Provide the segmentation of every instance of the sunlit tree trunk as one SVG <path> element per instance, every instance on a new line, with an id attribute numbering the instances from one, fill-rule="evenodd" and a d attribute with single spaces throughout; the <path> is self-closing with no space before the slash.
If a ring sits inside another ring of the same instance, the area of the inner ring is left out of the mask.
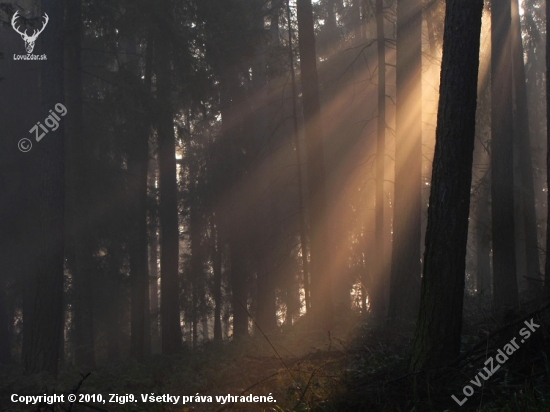
<path id="1" fill-rule="evenodd" d="M 443 49 L 440 93 L 430 197 L 419 316 L 414 339 L 411 369 L 416 371 L 424 368 L 439 367 L 458 356 L 460 351 L 466 251 L 475 130 L 480 37 L 483 0 L 447 0 Z"/>
<path id="2" fill-rule="evenodd" d="M 331 275 L 328 269 L 330 265 L 330 255 L 327 226 L 327 207 L 325 181 L 325 166 L 322 125 L 320 114 L 320 102 L 313 20 L 313 14 L 311 0 L 297 0 L 297 13 L 299 29 L 299 48 L 301 64 L 301 77 L 307 160 L 308 192 L 308 207 L 310 214 L 311 237 L 310 241 L 311 271 L 311 307 L 318 324 L 329 328 L 332 324 L 332 295 Z"/>
<path id="3" fill-rule="evenodd" d="M 511 25 L 511 5 L 510 0 L 493 0 L 491 14 L 491 77 L 492 81 L 491 92 L 492 99 L 491 126 L 491 178 L 493 262 L 494 304 L 496 310 L 500 310 L 504 307 L 512 307 L 518 305 L 518 291 L 516 273 L 513 176 L 513 114 L 512 107 L 513 101 L 512 88 L 513 82 L 510 29 Z"/>
<path id="4" fill-rule="evenodd" d="M 418 306 L 421 266 L 421 208 L 422 124 L 422 53 L 421 44 L 422 22 L 422 0 L 399 0 L 397 4 L 397 44 L 396 91 L 397 95 L 396 122 L 395 181 L 393 231 L 393 246 L 391 266 L 390 297 L 389 315 L 391 319 L 411 319 L 417 314 Z"/>
<path id="5" fill-rule="evenodd" d="M 159 215 L 161 236 L 160 240 L 161 254 L 161 318 L 162 354 L 172 354 L 180 351 L 182 338 L 180 323 L 179 294 L 179 229 L 177 201 L 175 142 L 172 111 L 170 97 L 172 90 L 170 44 L 166 39 L 168 35 L 164 26 L 170 26 L 171 18 L 171 0 L 164 0 L 162 5 L 157 12 L 161 14 L 158 18 L 157 37 L 155 41 L 155 54 L 157 85 L 157 96 L 159 108 L 157 114 L 158 150 L 160 198 Z"/>

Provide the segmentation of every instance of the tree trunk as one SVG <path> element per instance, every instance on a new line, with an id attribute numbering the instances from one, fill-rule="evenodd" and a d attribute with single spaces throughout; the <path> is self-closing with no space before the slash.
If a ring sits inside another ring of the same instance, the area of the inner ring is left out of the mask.
<path id="1" fill-rule="evenodd" d="M 482 193 L 478 200 L 476 207 L 475 229 L 476 249 L 476 287 L 478 295 L 486 297 L 491 295 L 491 286 L 490 281 L 491 277 L 490 254 L 491 250 L 490 243 L 491 238 L 490 229 L 489 198 L 489 191 L 490 177 L 488 171 L 481 181 L 480 186 Z"/>
<path id="2" fill-rule="evenodd" d="M 239 339 L 248 335 L 247 291 L 246 284 L 248 277 L 244 262 L 246 257 L 240 239 L 232 239 L 230 243 L 230 277 L 232 293 L 233 323 L 233 337 Z"/>
<path id="3" fill-rule="evenodd" d="M 157 200 L 155 184 L 156 180 L 156 161 L 151 158 L 149 166 L 149 180 L 148 185 L 153 197 L 153 207 L 149 209 L 149 223 L 150 221 L 149 234 L 149 297 L 150 307 L 149 311 L 150 327 L 150 332 L 152 340 L 152 352 L 157 354 L 159 348 L 158 343 L 160 342 L 159 315 L 158 277 L 158 237 L 157 233 L 158 229 L 157 213 L 156 209 L 157 205 Z"/>
<path id="4" fill-rule="evenodd" d="M 172 89 L 170 44 L 167 40 L 168 35 L 165 26 L 171 27 L 171 0 L 165 0 L 161 9 L 163 14 L 159 18 L 159 25 L 155 42 L 155 54 L 157 85 L 158 113 L 157 123 L 160 198 L 159 215 L 161 236 L 160 240 L 161 254 L 161 310 L 162 354 L 172 354 L 180 351 L 182 338 L 180 323 L 179 292 L 179 225 L 178 218 L 175 144 L 172 110 L 170 96 Z"/>
<path id="5" fill-rule="evenodd" d="M 221 312 L 222 306 L 222 294 L 221 290 L 222 272 L 222 245 L 219 232 L 219 229 L 215 223 L 215 219 L 217 219 L 217 215 L 213 215 L 211 223 L 212 248 L 213 264 L 214 288 L 213 292 L 214 304 L 214 340 L 217 344 L 222 342 Z"/>
<path id="6" fill-rule="evenodd" d="M 371 309 L 377 318 L 384 319 L 386 312 L 386 283 L 387 276 L 384 270 L 386 266 L 384 248 L 385 243 L 384 220 L 384 202 L 385 146 L 386 118 L 386 107 L 385 103 L 386 95 L 386 66 L 385 57 L 386 49 L 385 44 L 384 13 L 383 0 L 376 0 L 377 49 L 378 51 L 378 105 L 376 171 L 375 192 L 375 260 L 373 279 L 373 287 L 370 294 L 371 300 Z"/>
<path id="7" fill-rule="evenodd" d="M 491 19 L 491 52 L 492 105 L 491 120 L 491 177 L 493 264 L 494 304 L 495 310 L 500 310 L 506 307 L 515 307 L 518 303 L 518 291 L 516 273 L 513 178 L 513 126 L 512 63 L 510 35 L 511 19 L 511 5 L 510 0 L 497 0 L 492 2 Z"/>
<path id="8" fill-rule="evenodd" d="M 0 365 L 6 365 L 9 363 L 11 356 L 9 322 L 7 307 L 5 281 L 0 276 Z"/>
<path id="9" fill-rule="evenodd" d="M 305 215 L 304 195 L 302 175 L 302 160 L 299 131 L 297 101 L 296 84 L 294 62 L 294 52 L 292 47 L 293 31 L 291 21 L 291 16 L 290 1 L 287 0 L 287 5 L 288 39 L 289 56 L 291 79 L 292 105 L 293 130 L 296 159 L 298 194 L 298 206 L 302 270 L 302 275 L 305 299 L 305 310 L 307 314 L 311 307 L 310 300 L 310 281 L 308 256 L 307 227 Z"/>
<path id="10" fill-rule="evenodd" d="M 38 171 L 36 201 L 40 206 L 38 213 L 38 224 L 35 228 L 35 237 L 37 248 L 32 251 L 37 260 L 27 277 L 24 319 L 23 365 L 26 373 L 39 373 L 44 372 L 57 376 L 61 333 L 63 325 L 64 237 L 65 158 L 64 126 L 62 123 L 56 131 L 51 131 L 40 147 L 40 156 L 37 161 Z M 45 0 L 41 3 L 52 21 L 59 22 L 47 28 L 41 36 L 43 49 L 48 51 L 48 60 L 42 63 L 42 96 L 43 118 L 48 117 L 57 104 L 64 104 L 64 37 L 63 28 L 64 2 Z"/>
<path id="11" fill-rule="evenodd" d="M 150 122 L 147 116 L 132 113 L 128 120 L 133 125 L 129 127 L 131 144 L 128 149 L 128 169 L 129 177 L 128 182 L 131 205 L 129 212 L 131 213 L 131 224 L 129 240 L 129 257 L 131 301 L 131 344 L 130 351 L 133 358 L 140 360 L 146 355 L 146 346 L 150 351 L 150 330 L 148 321 L 149 295 L 147 212 L 147 195 L 149 152 L 149 138 Z M 137 51 L 137 39 L 128 38 L 126 59 L 131 79 L 127 85 L 134 100 L 142 112 L 146 112 L 147 104 L 141 91 L 141 73 Z M 150 59 L 146 59 L 145 66 L 145 77 L 143 90 L 146 94 L 151 92 L 151 78 L 152 72 Z M 146 48 L 151 48 L 151 41 Z M 150 57 L 150 50 L 145 54 Z"/>
<path id="12" fill-rule="evenodd" d="M 518 0 L 512 0 L 512 51 L 514 86 L 516 102 L 514 136 L 518 149 L 520 174 L 521 178 L 521 199 L 523 204 L 524 232 L 525 230 L 526 271 L 529 288 L 533 292 L 539 290 L 540 286 L 536 280 L 540 278 L 540 265 L 538 249 L 537 219 L 536 214 L 534 181 L 531 151 L 531 140 L 528 103 L 525 68 L 523 55 L 524 51 L 522 42 Z"/>
<path id="13" fill-rule="evenodd" d="M 432 175 L 421 294 L 420 310 L 413 347 L 411 369 L 417 371 L 425 368 L 442 366 L 457 356 L 460 351 L 466 251 L 475 130 L 481 22 L 483 0 L 447 0 L 443 49 L 440 94 L 436 134 L 436 143 Z"/>
<path id="14" fill-rule="evenodd" d="M 389 315 L 391 319 L 413 319 L 418 311 L 418 306 L 421 266 L 421 205 L 422 133 L 422 53 L 421 44 L 422 22 L 422 0 L 399 0 L 397 6 L 397 42 L 396 91 L 397 95 L 396 120 L 395 182 L 393 232 L 393 250 L 392 254 Z"/>
<path id="15" fill-rule="evenodd" d="M 64 119 L 66 123 L 67 175 L 67 185 L 69 189 L 67 196 L 68 234 L 67 255 L 72 257 L 72 274 L 74 289 L 73 311 L 74 315 L 74 330 L 75 364 L 82 368 L 95 368 L 94 333 L 93 323 L 94 313 L 92 270 L 92 253 L 91 248 L 92 234 L 89 210 L 90 206 L 89 191 L 89 178 L 86 170 L 90 151 L 88 140 L 83 134 L 83 108 L 81 54 L 82 22 L 81 0 L 66 2 L 66 27 L 67 77 L 66 81 L 67 91 L 67 111 L 72 114 Z"/>
<path id="16" fill-rule="evenodd" d="M 550 207 L 547 207 L 546 248 L 545 273 L 545 284 L 544 284 L 546 296 L 550 296 L 550 253 L 547 251 L 550 251 Z M 547 188 L 550 188 L 550 82 L 546 80 L 546 109 L 547 131 L 547 171 L 546 176 L 547 184 Z M 546 79 L 550 78 L 550 36 L 546 36 Z M 549 27 L 550 17 L 550 2 L 546 1 L 546 19 L 547 27 Z M 547 205 L 550 205 L 550 190 L 547 189 Z"/>
<path id="17" fill-rule="evenodd" d="M 333 307 L 331 294 L 330 251 L 328 245 L 327 216 L 327 206 L 325 182 L 325 166 L 322 128 L 318 77 L 316 63 L 316 54 L 312 7 L 311 0 L 297 0 L 297 12 L 299 32 L 299 48 L 301 64 L 301 76 L 307 159 L 308 193 L 308 206 L 310 217 L 311 236 L 310 240 L 311 282 L 311 306 L 318 325 L 328 329 L 332 326 Z"/>

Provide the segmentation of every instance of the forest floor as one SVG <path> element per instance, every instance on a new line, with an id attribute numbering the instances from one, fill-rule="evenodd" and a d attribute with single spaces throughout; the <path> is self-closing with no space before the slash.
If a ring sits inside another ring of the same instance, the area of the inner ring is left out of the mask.
<path id="1" fill-rule="evenodd" d="M 37 376 L 32 378 L 23 376 L 17 367 L 0 371 L 0 411 L 195 411 L 199 412 L 236 411 L 324 411 L 328 412 L 357 411 L 550 411 L 550 308 L 537 303 L 526 305 L 521 313 L 510 313 L 505 321 L 498 321 L 473 300 L 466 305 L 463 333 L 463 351 L 459 361 L 441 370 L 424 373 L 412 373 L 408 371 L 413 325 L 403 325 L 399 327 L 375 326 L 373 320 L 351 313 L 337 319 L 336 327 L 330 334 L 312 330 L 303 318 L 287 330 L 277 335 L 266 337 L 259 333 L 246 340 L 215 345 L 210 343 L 173 357 L 154 356 L 143 362 L 127 361 L 100 364 L 97 369 L 87 376 L 72 368 L 66 366 L 57 382 Z M 526 320 L 535 329 L 487 380 L 483 380 L 484 367 L 491 368 L 486 359 L 493 357 L 513 339 L 525 325 Z M 27 406 L 3 401 L 14 395 L 65 394 L 64 404 Z M 65 399 L 73 392 L 84 403 L 71 405 Z M 142 395 L 154 395 L 161 402 L 141 402 Z M 103 394 L 103 402 L 94 402 L 87 394 Z M 167 395 L 180 397 L 176 404 L 167 401 Z M 469 389 L 463 390 L 469 384 L 474 393 L 468 397 Z M 184 395 L 189 400 L 183 405 Z"/>

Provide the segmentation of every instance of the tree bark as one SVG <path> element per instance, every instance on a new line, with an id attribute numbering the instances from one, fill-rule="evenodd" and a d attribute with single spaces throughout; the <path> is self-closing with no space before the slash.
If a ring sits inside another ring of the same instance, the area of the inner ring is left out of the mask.
<path id="1" fill-rule="evenodd" d="M 63 325 L 64 241 L 65 175 L 65 154 L 64 127 L 62 123 L 56 131 L 50 131 L 40 147 L 41 155 L 38 160 L 38 167 L 36 201 L 40 206 L 37 212 L 38 223 L 34 230 L 37 248 L 32 251 L 37 260 L 27 277 L 27 283 L 25 288 L 24 325 L 23 365 L 26 373 L 37 373 L 46 372 L 56 377 L 58 370 L 59 351 Z M 63 30 L 64 2 L 45 0 L 41 4 L 51 20 L 58 23 L 47 28 L 41 36 L 43 49 L 48 52 L 48 60 L 42 63 L 42 118 L 48 117 L 56 105 L 64 102 L 64 35 Z"/>
<path id="2" fill-rule="evenodd" d="M 159 215 L 161 236 L 160 240 L 161 254 L 161 318 L 162 354 L 174 354 L 181 349 L 182 339 L 180 321 L 179 294 L 179 228 L 177 202 L 176 162 L 172 107 L 170 100 L 170 96 L 172 89 L 170 44 L 167 40 L 168 34 L 165 26 L 170 26 L 171 20 L 171 0 L 164 0 L 158 21 L 159 26 L 156 31 L 158 37 L 155 41 L 155 59 L 156 65 L 158 109 L 157 116 L 159 179 L 160 192 L 159 201 Z"/>
<path id="3" fill-rule="evenodd" d="M 307 227 L 305 215 L 306 213 L 304 202 L 304 193 L 302 175 L 302 158 L 300 142 L 298 119 L 296 84 L 294 62 L 294 52 L 292 47 L 293 37 L 293 31 L 291 21 L 291 16 L 290 1 L 287 0 L 286 6 L 287 10 L 288 34 L 288 44 L 291 79 L 292 106 L 293 132 L 296 160 L 298 195 L 298 206 L 302 271 L 302 275 L 305 299 L 305 309 L 306 313 L 311 309 L 310 295 L 310 279 L 308 255 Z"/>
<path id="4" fill-rule="evenodd" d="M 422 0 L 399 0 L 397 6 L 397 42 L 396 91 L 397 95 L 396 120 L 395 184 L 393 231 L 393 248 L 391 266 L 389 317 L 393 320 L 400 319 L 413 319 L 418 310 L 418 305 L 421 269 L 421 205 L 422 131 L 422 50 L 421 45 L 422 23 Z"/>
<path id="5" fill-rule="evenodd" d="M 490 253 L 491 252 L 490 241 L 491 237 L 490 230 L 489 197 L 489 171 L 482 179 L 480 186 L 482 193 L 478 200 L 476 207 L 475 232 L 476 246 L 476 287 L 478 295 L 486 297 L 491 295 L 491 286 L 490 282 L 491 276 Z"/>
<path id="6" fill-rule="evenodd" d="M 321 112 L 317 67 L 312 5 L 310 0 L 297 0 L 297 12 L 299 32 L 299 48 L 301 64 L 301 76 L 307 159 L 308 197 L 308 207 L 310 214 L 311 237 L 310 242 L 311 296 L 311 306 L 318 325 L 328 329 L 332 326 L 333 308 L 331 291 L 332 287 L 330 269 L 330 251 L 328 245 L 327 216 L 327 206 L 325 182 L 325 166 Z"/>
<path id="7" fill-rule="evenodd" d="M 421 295 L 420 311 L 414 339 L 411 369 L 416 371 L 426 368 L 443 366 L 458 355 L 460 351 L 466 251 L 475 130 L 481 22 L 483 0 L 447 0 L 446 10 L 440 94 L 436 134 L 436 143 L 431 184 Z"/>
<path id="8" fill-rule="evenodd" d="M 217 215 L 212 215 L 211 227 L 213 264 L 214 288 L 213 292 L 214 304 L 214 340 L 217 344 L 222 342 L 221 312 L 222 306 L 222 293 L 221 289 L 222 277 L 222 246 L 218 227 L 215 222 Z"/>
<path id="9" fill-rule="evenodd" d="M 67 175 L 67 185 L 69 189 L 67 196 L 67 216 L 68 234 L 67 255 L 72 258 L 72 274 L 74 289 L 73 311 L 75 363 L 81 368 L 95 368 L 94 333 L 94 312 L 92 270 L 92 253 L 91 248 L 92 234 L 89 210 L 90 206 L 89 185 L 89 178 L 85 165 L 90 162 L 86 157 L 90 152 L 88 140 L 83 133 L 83 102 L 81 48 L 82 28 L 82 19 L 81 0 L 66 1 L 66 28 L 67 76 L 66 80 L 67 90 L 67 110 L 72 114 L 64 119 L 66 123 Z"/>
<path id="10" fill-rule="evenodd" d="M 521 178 L 521 200 L 523 204 L 523 213 L 525 236 L 526 266 L 527 282 L 531 291 L 541 290 L 536 279 L 540 279 L 540 265 L 538 249 L 537 219 L 536 214 L 534 181 L 531 151 L 531 139 L 525 68 L 523 55 L 524 51 L 522 40 L 518 0 L 512 0 L 512 51 L 514 86 L 516 103 L 514 136 L 518 149 L 520 174 Z"/>
<path id="11" fill-rule="evenodd" d="M 491 116 L 491 178 L 493 261 L 494 309 L 499 311 L 505 307 L 515 307 L 518 303 L 518 291 L 516 273 L 513 178 L 513 113 L 512 106 L 513 100 L 512 89 L 513 81 L 510 31 L 511 25 L 511 5 L 510 0 L 494 0 L 492 4 L 491 17 L 491 53 L 491 82 L 492 109 Z"/>
<path id="12" fill-rule="evenodd" d="M 548 207 L 547 214 L 546 241 L 545 279 L 544 287 L 546 296 L 550 296 L 550 216 L 550 207 Z M 550 82 L 546 80 L 546 104 L 547 136 L 547 157 L 546 161 L 547 171 L 546 175 L 547 181 L 547 187 L 550 188 Z M 550 78 L 550 36 L 546 36 L 546 79 Z M 550 2 L 546 1 L 546 19 L 547 27 L 549 27 L 550 17 Z M 550 205 L 550 191 L 548 188 L 547 191 L 547 205 Z"/>

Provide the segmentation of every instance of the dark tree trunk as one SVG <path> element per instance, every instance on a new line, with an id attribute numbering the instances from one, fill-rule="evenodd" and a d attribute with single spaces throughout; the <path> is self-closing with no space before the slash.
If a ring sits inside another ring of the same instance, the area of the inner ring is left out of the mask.
<path id="1" fill-rule="evenodd" d="M 478 200 L 476 207 L 475 227 L 476 251 L 476 287 L 478 295 L 486 297 L 491 295 L 491 286 L 490 282 L 491 278 L 490 253 L 491 249 L 490 244 L 491 239 L 490 226 L 489 201 L 489 183 L 489 172 L 482 179 L 480 185 L 480 189 L 482 193 Z"/>
<path id="2" fill-rule="evenodd" d="M 307 232 L 307 227 L 305 215 L 304 194 L 303 186 L 302 159 L 299 131 L 295 72 L 294 61 L 294 53 L 292 45 L 293 41 L 293 31 L 291 21 L 291 12 L 289 0 L 287 0 L 286 6 L 288 27 L 288 42 L 290 69 L 291 76 L 292 106 L 293 129 L 296 160 L 298 195 L 298 207 L 301 253 L 302 275 L 305 299 L 305 309 L 307 314 L 311 307 L 310 300 L 310 281 L 309 270 Z"/>
<path id="3" fill-rule="evenodd" d="M 152 352 L 157 353 L 160 335 L 159 322 L 158 268 L 158 228 L 157 213 L 156 209 L 157 205 L 157 201 L 155 184 L 156 180 L 156 161 L 151 159 L 149 165 L 149 189 L 154 200 L 153 205 L 149 210 L 149 220 L 150 224 L 149 231 L 149 296 L 150 307 L 149 311 L 150 315 L 150 330 L 152 341 L 156 343 L 152 345 Z"/>
<path id="4" fill-rule="evenodd" d="M 89 162 L 86 158 L 90 153 L 89 140 L 83 135 L 83 100 L 81 56 L 82 20 L 81 0 L 66 1 L 66 28 L 67 76 L 66 80 L 67 92 L 67 110 L 71 114 L 64 119 L 66 123 L 67 177 L 67 185 L 69 189 L 67 196 L 68 234 L 67 255 L 72 257 L 72 273 L 74 289 L 73 311 L 75 364 L 82 368 L 91 368 L 95 367 L 94 332 L 93 320 L 94 314 L 92 268 L 92 252 L 91 248 L 92 236 L 90 217 L 89 178 L 86 169 Z"/>
<path id="5" fill-rule="evenodd" d="M 129 240 L 130 280 L 131 298 L 131 356 L 140 360 L 150 351 L 149 299 L 148 247 L 147 216 L 147 199 L 150 119 L 146 116 L 136 114 L 131 120 L 134 127 L 130 127 L 132 142 L 129 147 L 128 156 L 129 188 L 131 203 L 131 228 Z M 134 98 L 141 111 L 146 113 L 148 106 L 147 101 L 150 97 L 152 78 L 152 45 L 149 40 L 146 54 L 144 84 L 140 83 L 141 73 L 137 57 L 137 45 L 136 39 L 129 39 L 129 47 L 128 54 L 130 74 L 132 81 L 128 88 L 133 88 Z"/>
<path id="6" fill-rule="evenodd" d="M 191 301 L 192 305 L 191 310 L 192 332 L 192 343 L 194 350 L 197 346 L 198 342 L 198 326 L 200 311 L 199 301 L 200 299 L 199 283 L 203 281 L 204 275 L 204 266 L 203 247 L 201 239 L 202 235 L 202 221 L 199 206 L 200 200 L 198 197 L 198 191 L 195 183 L 197 179 L 198 169 L 194 164 L 194 160 L 190 160 L 189 172 L 191 177 L 191 183 L 189 187 L 189 192 L 191 200 L 189 220 L 190 246 L 191 250 L 190 265 Z"/>
<path id="7" fill-rule="evenodd" d="M 182 339 L 180 323 L 179 292 L 179 225 L 178 218 L 175 144 L 172 109 L 170 99 L 172 89 L 170 44 L 167 40 L 168 32 L 164 29 L 171 24 L 171 1 L 165 0 L 162 8 L 163 12 L 159 18 L 158 37 L 155 41 L 155 57 L 156 67 L 158 108 L 157 117 L 160 202 L 159 208 L 161 260 L 161 316 L 162 354 L 172 354 L 180 351 Z"/>
<path id="8" fill-rule="evenodd" d="M 547 187 L 550 187 L 550 82 L 547 80 L 550 79 L 550 36 L 546 36 L 546 41 L 546 106 L 547 134 L 547 174 L 546 172 Z M 546 244 L 545 276 L 545 294 L 550 297 L 550 253 L 547 251 L 550 251 L 550 208 L 549 206 L 547 211 Z M 547 27 L 549 27 L 550 17 L 550 2 L 546 1 L 546 19 Z M 550 205 L 550 190 L 547 190 L 548 197 L 547 200 L 547 205 Z"/>
<path id="9" fill-rule="evenodd" d="M 353 31 L 354 41 L 357 42 L 361 39 L 361 4 L 362 0 L 353 0 L 351 12 L 352 16 L 352 26 Z"/>
<path id="10" fill-rule="evenodd" d="M 254 198 L 257 205 L 254 209 L 252 220 L 255 228 L 253 235 L 254 241 L 251 246 L 256 266 L 256 322 L 263 332 L 273 332 L 277 326 L 275 284 L 275 269 L 278 249 L 276 227 L 277 215 L 274 196 L 273 174 L 273 146 L 274 134 L 270 132 L 268 119 L 272 118 L 270 110 L 268 77 L 266 71 L 268 63 L 266 56 L 268 52 L 267 35 L 259 46 L 252 70 L 253 77 L 251 95 L 253 105 L 252 109 L 255 114 L 251 127 L 257 162 L 254 162 Z M 256 22 L 258 30 L 263 30 L 263 17 Z"/>
<path id="11" fill-rule="evenodd" d="M 51 131 L 39 149 L 36 201 L 39 205 L 35 237 L 37 247 L 33 252 L 38 262 L 27 276 L 24 321 L 23 365 L 26 373 L 37 373 L 44 372 L 57 376 L 61 333 L 63 322 L 63 303 L 64 239 L 65 156 L 64 125 L 60 125 L 56 131 Z M 64 8 L 63 2 L 48 0 L 43 0 L 42 5 L 51 20 L 58 23 L 50 26 L 41 35 L 43 49 L 48 52 L 48 60 L 42 63 L 42 94 L 43 118 L 50 116 L 49 110 L 54 110 L 56 104 L 64 104 L 64 43 L 63 26 Z"/>
<path id="12" fill-rule="evenodd" d="M 230 278 L 232 294 L 233 322 L 233 337 L 239 339 L 248 335 L 247 291 L 246 284 L 248 278 L 246 268 L 244 263 L 246 258 L 243 246 L 239 239 L 233 239 L 230 243 Z"/>
<path id="13" fill-rule="evenodd" d="M 393 233 L 393 248 L 391 265 L 390 298 L 389 315 L 391 319 L 413 319 L 418 310 L 419 291 L 421 268 L 421 212 L 422 208 L 421 183 L 422 151 L 422 54 L 421 43 L 422 21 L 422 0 L 399 0 L 397 6 L 397 45 L 396 90 L 397 96 L 396 121 L 395 183 Z"/>
<path id="14" fill-rule="evenodd" d="M 474 145 L 481 22 L 483 0 L 447 0 L 443 49 L 440 94 L 436 134 L 436 143 L 431 184 L 421 295 L 420 311 L 415 336 L 411 366 L 412 370 L 442 366 L 457 356 L 460 350 L 467 236 Z"/>
<path id="15" fill-rule="evenodd" d="M 136 118 L 136 124 L 140 126 L 135 131 L 135 141 L 132 145 L 132 150 L 128 157 L 128 170 L 130 177 L 130 190 L 132 202 L 132 228 L 129 243 L 130 276 L 131 292 L 131 356 L 137 359 L 142 359 L 145 354 L 145 339 L 150 339 L 149 332 L 148 315 L 149 287 L 148 276 L 147 209 L 147 180 L 149 124 Z"/>
<path id="16" fill-rule="evenodd" d="M 514 86 L 516 102 L 514 136 L 518 149 L 520 174 L 521 178 L 521 200 L 523 204 L 523 214 L 525 235 L 526 267 L 526 273 L 529 289 L 533 291 L 540 290 L 540 286 L 536 280 L 540 278 L 540 265 L 538 249 L 537 219 L 536 214 L 534 181 L 531 151 L 531 140 L 528 103 L 525 68 L 523 55 L 524 51 L 522 42 L 518 0 L 512 0 L 512 51 Z"/>
<path id="17" fill-rule="evenodd" d="M 0 365 L 6 365 L 9 363 L 11 355 L 10 352 L 11 345 L 10 344 L 10 339 L 9 320 L 7 308 L 6 291 L 4 279 L 0 278 Z"/>
<path id="18" fill-rule="evenodd" d="M 513 154 L 512 63 L 510 34 L 511 20 L 511 5 L 510 0 L 496 0 L 492 2 L 491 19 L 491 52 L 492 105 L 491 120 L 491 185 L 493 264 L 494 305 L 496 310 L 500 310 L 505 307 L 513 307 L 518 305 L 518 291 L 516 273 L 514 209 L 513 178 Z"/>
<path id="19" fill-rule="evenodd" d="M 373 277 L 373 287 L 370 294 L 372 304 L 371 309 L 375 316 L 381 319 L 385 318 L 386 310 L 386 283 L 387 275 L 384 271 L 385 265 L 385 256 L 384 251 L 385 247 L 384 216 L 384 179 L 385 157 L 386 109 L 385 101 L 386 97 L 386 66 L 385 57 L 386 49 L 385 44 L 384 13 L 383 0 L 376 0 L 377 49 L 378 53 L 378 105 L 376 171 L 375 194 L 375 261 Z"/>
<path id="20" fill-rule="evenodd" d="M 211 227 L 213 266 L 213 274 L 214 280 L 213 284 L 214 290 L 213 289 L 214 307 L 214 341 L 217 343 L 221 343 L 222 339 L 221 315 L 222 303 L 222 294 L 221 290 L 222 274 L 222 245 L 219 232 L 219 227 L 214 223 L 217 218 L 217 214 L 212 217 Z"/>
<path id="21" fill-rule="evenodd" d="M 122 264 L 122 246 L 115 240 L 110 246 L 107 253 L 108 259 L 108 268 L 107 279 L 104 286 L 108 304 L 107 311 L 108 315 L 106 321 L 107 358 L 111 361 L 117 361 L 120 357 L 121 313 L 123 296 L 121 283 L 122 279 L 120 268 Z"/>
<path id="22" fill-rule="evenodd" d="M 325 166 L 322 125 L 321 121 L 319 87 L 316 63 L 316 54 L 312 7 L 311 0 L 297 0 L 297 12 L 299 32 L 299 48 L 301 64 L 301 76 L 307 159 L 308 195 L 308 206 L 310 217 L 311 236 L 310 240 L 311 284 L 311 307 L 317 323 L 325 328 L 331 328 L 333 313 L 331 276 L 330 269 L 330 255 L 327 225 L 327 206 L 325 182 Z"/>

